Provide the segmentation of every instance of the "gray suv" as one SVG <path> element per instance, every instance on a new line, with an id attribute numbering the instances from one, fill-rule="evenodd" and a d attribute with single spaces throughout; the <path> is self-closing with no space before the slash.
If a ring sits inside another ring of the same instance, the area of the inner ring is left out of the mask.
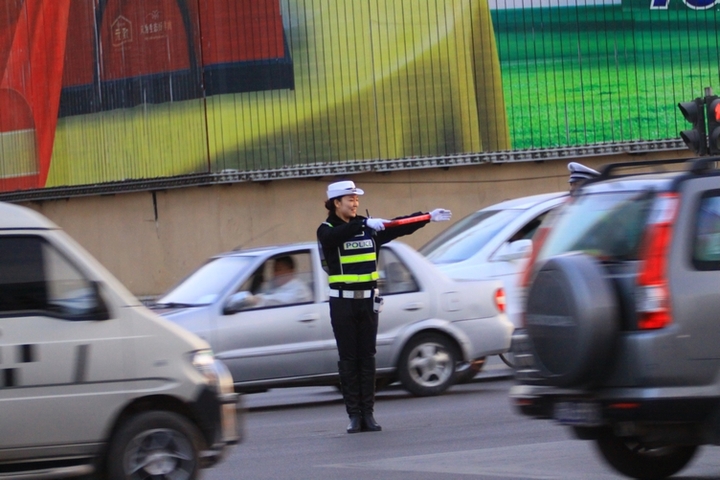
<path id="1" fill-rule="evenodd" d="M 520 413 L 536 418 L 552 419 L 571 428 L 578 439 L 595 441 L 602 457 L 620 473 L 639 479 L 665 478 L 679 471 L 689 462 L 701 444 L 720 444 L 720 171 L 714 166 L 719 157 L 690 160 L 650 161 L 607 165 L 599 178 L 587 184 L 543 224 L 534 238 L 533 255 L 523 278 L 524 326 L 513 335 L 516 381 L 509 394 Z"/>

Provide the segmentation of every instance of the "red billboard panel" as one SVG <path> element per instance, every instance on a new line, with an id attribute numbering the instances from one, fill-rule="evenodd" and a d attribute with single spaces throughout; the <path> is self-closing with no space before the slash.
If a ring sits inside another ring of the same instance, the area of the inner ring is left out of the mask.
<path id="1" fill-rule="evenodd" d="M 73 0 L 70 16 L 72 28 L 68 31 L 68 49 L 66 53 L 60 116 L 73 115 L 135 106 L 142 103 L 159 103 L 197 98 L 216 94 L 294 88 L 293 70 L 284 36 L 279 0 Z"/>

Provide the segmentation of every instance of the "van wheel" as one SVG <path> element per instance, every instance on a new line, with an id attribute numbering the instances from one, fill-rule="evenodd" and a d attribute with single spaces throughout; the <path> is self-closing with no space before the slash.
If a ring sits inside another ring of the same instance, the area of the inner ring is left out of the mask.
<path id="1" fill-rule="evenodd" d="M 609 430 L 605 430 L 596 441 L 598 448 L 606 461 L 619 472 L 630 477 L 643 480 L 660 479 L 668 477 L 676 473 L 686 466 L 694 455 L 698 447 L 694 445 L 647 445 L 637 439 L 629 437 L 617 437 Z"/>
<path id="2" fill-rule="evenodd" d="M 107 463 L 108 473 L 111 480 L 142 480 L 150 478 L 154 479 L 191 480 L 197 479 L 199 467 L 199 453 L 202 443 L 201 435 L 197 428 L 185 418 L 175 413 L 158 411 L 150 411 L 133 416 L 121 426 L 112 439 L 108 450 Z"/>
<path id="3" fill-rule="evenodd" d="M 404 348 L 400 356 L 398 368 L 398 375 L 403 387 L 416 396 L 431 396 L 440 394 L 449 388 L 455 379 L 455 366 L 459 356 L 455 345 L 445 336 L 432 333 L 425 333 L 413 337 Z"/>

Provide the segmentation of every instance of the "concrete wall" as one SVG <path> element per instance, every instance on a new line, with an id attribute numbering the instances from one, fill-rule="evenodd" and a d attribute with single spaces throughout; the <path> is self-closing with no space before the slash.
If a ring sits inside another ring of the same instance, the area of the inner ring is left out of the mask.
<path id="1" fill-rule="evenodd" d="M 62 227 L 112 272 L 133 292 L 140 296 L 160 294 L 184 277 L 211 255 L 240 246 L 246 247 L 314 240 L 316 229 L 327 213 L 323 206 L 327 184 L 338 179 L 328 177 L 317 179 L 304 179 L 173 189 L 163 191 L 74 198 L 55 201 L 33 202 L 25 205 L 40 212 Z M 368 209 L 372 216 L 387 218 L 440 207 L 452 209 L 453 219 L 448 223 L 432 223 L 403 240 L 417 249 L 453 222 L 478 209 L 503 200 L 534 194 L 567 190 L 568 169 L 565 161 L 550 161 L 541 163 L 489 164 L 475 166 L 405 171 L 382 174 L 368 173 L 349 177 L 366 192 L 360 203 L 360 213 Z M 606 163 L 649 158 L 613 156 L 582 160 L 584 164 L 596 168 Z M 672 158 L 686 156 L 685 151 L 654 154 L 652 158 Z"/>

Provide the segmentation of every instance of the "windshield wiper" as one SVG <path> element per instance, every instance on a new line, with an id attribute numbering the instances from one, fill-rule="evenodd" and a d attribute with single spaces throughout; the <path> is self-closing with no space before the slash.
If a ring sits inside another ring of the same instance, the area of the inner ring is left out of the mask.
<path id="1" fill-rule="evenodd" d="M 193 304 L 174 302 L 167 302 L 165 303 L 155 303 L 151 305 L 151 308 L 187 308 L 203 306 L 203 304 Z"/>

